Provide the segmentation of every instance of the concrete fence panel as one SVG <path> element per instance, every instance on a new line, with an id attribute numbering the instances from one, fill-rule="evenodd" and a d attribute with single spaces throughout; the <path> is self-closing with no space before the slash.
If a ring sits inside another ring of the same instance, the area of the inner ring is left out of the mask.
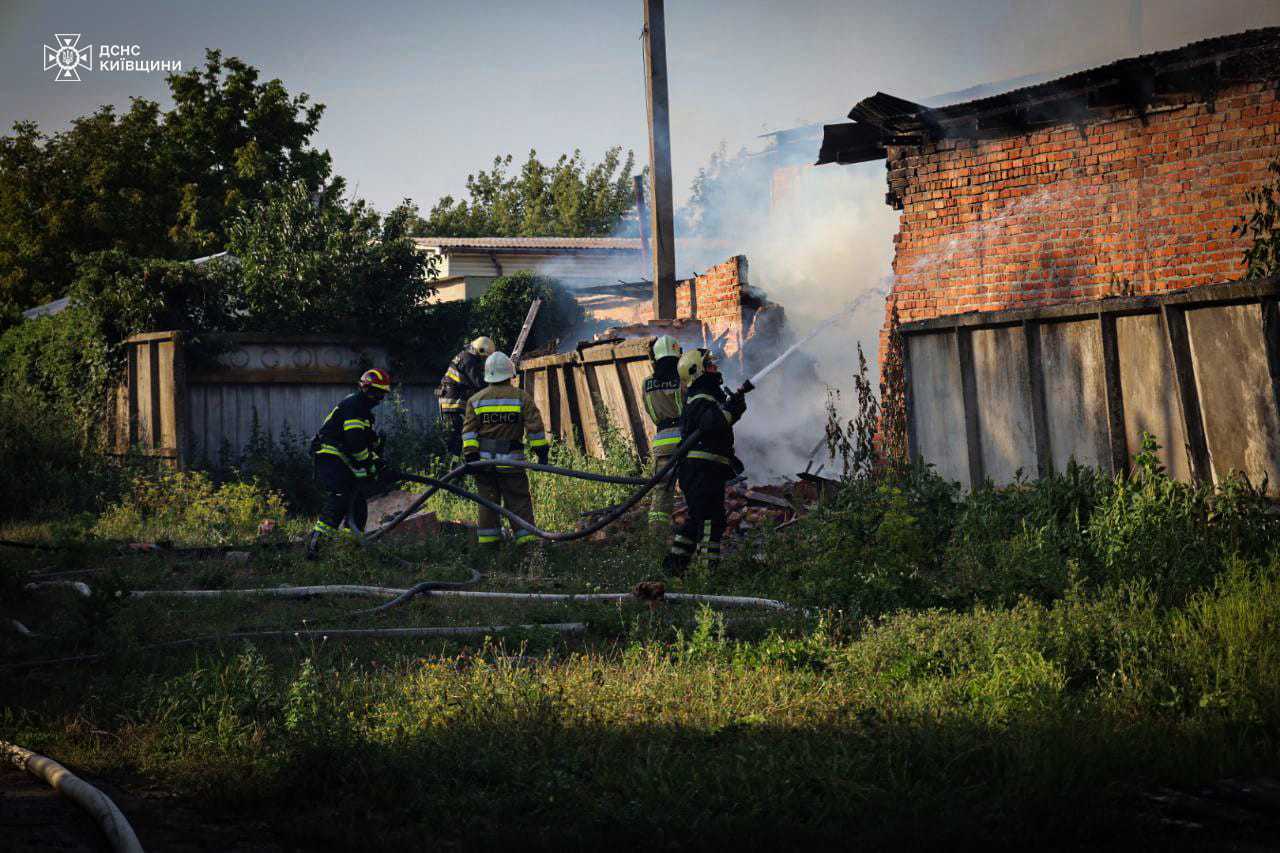
<path id="1" fill-rule="evenodd" d="M 1280 492 L 1280 278 L 1185 289 L 1165 294 L 1068 303 L 1029 309 L 970 313 L 903 324 L 908 366 L 909 440 L 914 454 L 935 465 L 943 476 L 966 486 L 988 479 L 999 485 L 1011 482 L 1019 469 L 1029 475 L 1063 470 L 1071 459 L 1109 473 L 1127 471 L 1146 431 L 1161 444 L 1160 459 L 1172 475 L 1185 481 L 1222 481 L 1234 470 L 1258 484 L 1266 477 L 1271 493 Z"/>
<path id="2" fill-rule="evenodd" d="M 387 351 L 376 344 L 352 339 L 320 337 L 275 338 L 245 335 L 222 335 L 209 339 L 211 355 L 196 359 L 186 352 L 180 332 L 161 332 L 136 336 L 127 341 L 128 371 L 117 392 L 111 428 L 117 452 L 134 451 L 166 459 L 178 465 L 233 463 L 241 457 L 254 437 L 305 446 L 338 400 L 352 391 L 361 372 L 370 366 L 387 364 Z M 439 410 L 433 393 L 439 378 L 423 374 L 397 376 L 393 398 L 378 409 L 379 428 L 392 430 L 397 421 L 392 404 L 403 406 L 408 422 L 426 426 L 436 420 Z"/>

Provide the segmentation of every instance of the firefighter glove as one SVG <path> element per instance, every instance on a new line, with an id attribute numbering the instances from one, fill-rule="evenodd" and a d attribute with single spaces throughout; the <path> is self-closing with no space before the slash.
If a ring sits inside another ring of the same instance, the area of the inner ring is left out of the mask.
<path id="1" fill-rule="evenodd" d="M 746 402 L 745 395 L 735 393 L 730 395 L 727 400 L 725 406 L 726 411 L 736 420 L 744 414 L 746 409 Z"/>
<path id="2" fill-rule="evenodd" d="M 544 465 L 548 464 L 549 452 L 549 447 L 545 446 L 541 446 L 533 449 L 539 464 Z"/>

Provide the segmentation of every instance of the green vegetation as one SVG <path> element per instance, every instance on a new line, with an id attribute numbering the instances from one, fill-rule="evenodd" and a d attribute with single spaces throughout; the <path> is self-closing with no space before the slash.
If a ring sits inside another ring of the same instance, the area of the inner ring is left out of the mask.
<path id="1" fill-rule="evenodd" d="M 1110 479 L 1078 466 L 1048 479 L 963 495 L 923 467 L 852 476 L 812 514 L 786 529 L 759 531 L 730 555 L 719 575 L 695 573 L 676 589 L 771 595 L 815 608 L 807 613 L 703 612 L 686 605 L 568 604 L 427 598 L 379 617 L 350 617 L 358 600 L 127 600 L 114 590 L 362 582 L 395 585 L 484 571 L 483 589 L 569 592 L 625 589 L 654 572 L 663 544 L 639 528 L 602 542 L 486 553 L 458 533 L 366 551 L 339 541 L 319 566 L 286 551 L 261 551 L 248 566 L 194 557 L 124 557 L 92 544 L 69 556 L 20 552 L 0 573 L 0 615 L 21 617 L 42 641 L 0 634 L 0 653 L 8 661 L 91 653 L 107 655 L 97 663 L 0 670 L 0 722 L 13 738 L 108 779 L 142 779 L 171 791 L 210 822 L 265 826 L 280 844 L 311 848 L 529 845 L 688 844 L 708 836 L 761 844 L 843 844 L 853 832 L 867 846 L 1198 846 L 1205 839 L 1163 826 L 1140 793 L 1274 770 L 1280 726 L 1280 565 L 1276 520 L 1261 492 L 1240 480 L 1216 488 L 1175 483 L 1160 469 L 1149 439 L 1129 479 Z M 242 483 L 215 487 L 203 477 L 184 474 L 134 485 L 136 496 L 83 523 L 100 535 L 224 541 L 250 536 L 258 518 L 280 513 L 279 499 Z M 148 651 L 146 644 L 233 630 L 405 625 L 518 624 L 584 620 L 587 635 L 567 640 L 541 631 L 515 631 L 486 643 L 315 640 L 239 642 Z M 626 490 L 533 475 L 541 522 L 562 530 Z M 97 565 L 93 598 L 20 588 L 32 570 Z M 610 458 L 595 469 L 632 473 L 636 462 L 612 438 Z M 84 530 L 28 525 L 7 535 L 81 538 Z M 433 505 L 446 516 L 471 517 L 471 510 L 441 499 Z M 555 460 L 579 467 L 588 463 L 562 447 Z"/>
<path id="2" fill-rule="evenodd" d="M 1245 194 L 1246 200 L 1255 207 L 1249 214 L 1243 216 L 1233 229 L 1234 235 L 1250 238 L 1251 242 L 1242 255 L 1249 278 L 1260 278 L 1280 273 L 1280 159 L 1269 164 L 1268 170 L 1277 177 L 1269 183 L 1247 190 Z"/>
<path id="3" fill-rule="evenodd" d="M 297 182 L 332 201 L 341 196 L 345 183 L 331 175 L 330 155 L 309 145 L 324 109 L 305 94 L 290 96 L 279 79 L 260 83 L 258 70 L 239 59 L 210 50 L 205 65 L 167 78 L 173 108 L 164 112 L 156 102 L 136 97 L 123 115 L 108 106 L 72 122 L 71 129 L 48 136 L 34 122 L 20 122 L 0 140 L 0 316 L 65 295 L 77 276 L 77 256 L 116 248 L 136 257 L 184 260 L 222 250 L 230 221 L 253 202 L 264 198 L 267 185 Z"/>
<path id="4" fill-rule="evenodd" d="M 633 183 L 634 155 L 629 151 L 623 159 L 621 147 L 610 148 L 599 163 L 588 167 L 579 150 L 559 157 L 552 166 L 542 163 L 533 149 L 517 175 L 508 175 L 512 155 L 495 157 L 490 170 L 467 175 L 468 201 L 445 196 L 433 207 L 427 220 L 420 220 L 415 232 L 418 236 L 520 236 L 603 237 L 615 234 L 624 215 L 635 206 Z"/>

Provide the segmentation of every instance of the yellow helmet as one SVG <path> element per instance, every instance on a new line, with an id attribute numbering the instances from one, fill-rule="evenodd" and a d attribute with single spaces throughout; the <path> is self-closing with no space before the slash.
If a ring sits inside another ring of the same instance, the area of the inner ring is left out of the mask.
<path id="1" fill-rule="evenodd" d="M 654 341 L 652 350 L 654 361 L 668 357 L 679 357 L 682 353 L 682 349 L 678 341 L 673 337 L 669 335 L 662 335 Z"/>
<path id="2" fill-rule="evenodd" d="M 480 336 L 473 340 L 468 346 L 474 354 L 486 358 L 491 355 L 496 351 L 496 347 L 492 339 L 486 336 Z"/>
<path id="3" fill-rule="evenodd" d="M 712 357 L 711 352 L 704 348 L 698 348 L 682 353 L 677 366 L 677 373 L 680 379 L 687 385 L 692 383 L 706 372 L 707 363 L 711 361 Z"/>

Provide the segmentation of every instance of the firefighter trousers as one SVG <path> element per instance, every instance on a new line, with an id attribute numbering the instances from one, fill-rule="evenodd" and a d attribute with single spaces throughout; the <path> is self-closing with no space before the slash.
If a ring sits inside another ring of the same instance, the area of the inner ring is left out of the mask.
<path id="1" fill-rule="evenodd" d="M 477 474 L 475 478 L 478 495 L 506 508 L 531 524 L 535 524 L 527 474 L 522 470 Z M 502 541 L 501 516 L 486 506 L 478 506 L 478 542 L 485 545 L 498 544 Z M 534 534 L 512 525 L 515 542 L 522 543 L 538 539 Z"/>
<path id="2" fill-rule="evenodd" d="M 654 486 L 651 494 L 648 521 L 651 526 L 666 528 L 671 524 L 672 512 L 674 505 L 674 498 L 677 481 L 677 472 L 673 471 L 668 478 Z M 660 454 L 655 452 L 653 456 L 650 474 L 654 476 L 666 466 L 670 460 L 672 453 Z"/>
<path id="3" fill-rule="evenodd" d="M 719 564 L 721 553 L 721 543 L 727 524 L 725 505 L 725 485 L 733 474 L 728 467 L 715 462 L 692 459 L 686 459 L 681 463 L 679 473 L 679 486 L 684 495 L 687 508 L 687 520 L 675 531 L 667 562 L 677 567 L 687 566 L 697 552 L 705 561 L 708 568 L 715 569 Z"/>
<path id="4" fill-rule="evenodd" d="M 464 422 L 464 410 L 451 410 L 442 412 L 440 416 L 448 453 L 453 456 L 460 456 L 462 452 L 462 434 Z"/>
<path id="5" fill-rule="evenodd" d="M 363 530 L 367 519 L 367 502 L 359 487 L 359 480 L 351 469 L 341 458 L 328 454 L 317 454 L 314 458 L 315 477 L 325 496 L 321 511 L 313 530 L 326 534 L 336 531 L 350 512 L 352 522 L 359 530 Z"/>

